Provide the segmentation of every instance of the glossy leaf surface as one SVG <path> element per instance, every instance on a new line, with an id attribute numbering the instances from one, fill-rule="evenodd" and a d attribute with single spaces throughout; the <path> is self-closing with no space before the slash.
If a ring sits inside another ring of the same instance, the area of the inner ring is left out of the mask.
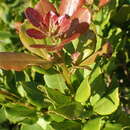
<path id="1" fill-rule="evenodd" d="M 100 130 L 101 128 L 101 118 L 98 118 L 90 120 L 84 125 L 83 130 Z"/>
<path id="2" fill-rule="evenodd" d="M 71 19 L 74 20 L 72 19 L 77 19 L 79 23 L 79 24 L 84 23 L 90 24 L 91 22 L 91 13 L 89 9 L 85 8 L 79 8 L 74 14 Z"/>
<path id="3" fill-rule="evenodd" d="M 22 125 L 20 130 L 44 130 L 40 125 L 36 124 L 30 125 L 24 124 Z"/>
<path id="4" fill-rule="evenodd" d="M 44 79 L 46 84 L 49 88 L 56 89 L 57 89 L 61 92 L 64 93 L 64 90 L 68 88 L 67 87 L 65 83 L 65 81 L 62 75 L 57 73 L 52 74 L 48 75 L 50 74 L 46 75 L 44 75 Z"/>
<path id="5" fill-rule="evenodd" d="M 91 21 L 91 15 L 90 11 L 86 8 L 79 8 L 74 14 L 71 19 L 72 19 L 72 24 L 74 31 L 81 33 L 85 33 L 88 29 L 88 27 Z"/>
<path id="6" fill-rule="evenodd" d="M 41 22 L 42 22 L 42 17 L 39 13 L 39 11 L 38 13 L 35 9 L 31 8 L 27 8 L 25 12 L 25 14 L 26 18 L 30 21 L 29 22 L 33 24 L 34 26 L 39 27 Z"/>
<path id="7" fill-rule="evenodd" d="M 60 8 L 60 15 L 65 15 L 66 14 L 70 16 L 72 16 L 76 10 L 83 6 L 83 4 L 86 2 L 83 0 L 62 0 L 61 3 L 59 10 Z"/>
<path id="8" fill-rule="evenodd" d="M 88 81 L 88 77 L 84 79 L 80 85 L 76 92 L 75 99 L 77 101 L 83 103 L 85 103 L 85 100 L 86 102 L 89 97 L 91 92 L 90 87 Z"/>
<path id="9" fill-rule="evenodd" d="M 37 39 L 43 39 L 45 36 L 42 32 L 35 29 L 29 29 L 25 32 L 31 37 Z"/>
<path id="10" fill-rule="evenodd" d="M 102 130 L 123 130 L 124 129 L 122 125 L 123 124 L 113 123 L 109 123 L 109 122 L 105 124 L 105 128 Z M 127 126 L 125 130 L 129 130 L 129 125 L 127 129 Z"/>
<path id="11" fill-rule="evenodd" d="M 99 114 L 102 115 L 107 115 L 111 114 L 118 108 L 119 104 L 119 97 L 118 88 L 115 89 L 109 94 L 102 98 L 98 101 L 96 103 L 94 106 L 94 111 Z"/>

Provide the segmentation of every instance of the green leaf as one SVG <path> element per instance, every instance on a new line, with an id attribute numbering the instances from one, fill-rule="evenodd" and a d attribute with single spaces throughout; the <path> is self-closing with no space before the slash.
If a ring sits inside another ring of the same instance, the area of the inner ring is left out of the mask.
<path id="1" fill-rule="evenodd" d="M 22 125 L 20 130 L 44 130 L 40 125 L 36 124 L 30 125 L 24 125 L 26 124 Z"/>
<path id="2" fill-rule="evenodd" d="M 77 102 L 73 102 L 66 105 L 63 105 L 59 107 L 56 109 L 50 111 L 50 113 L 54 113 L 63 117 L 66 119 L 73 119 L 71 120 L 76 119 L 81 115 L 81 114 L 83 110 L 83 106 L 79 103 Z"/>
<path id="3" fill-rule="evenodd" d="M 61 92 L 64 93 L 64 90 L 68 88 L 67 87 L 65 83 L 65 81 L 62 75 L 57 73 L 53 74 L 48 75 L 50 74 L 45 74 L 44 77 L 45 82 L 48 87 L 53 89 L 57 89 Z"/>
<path id="4" fill-rule="evenodd" d="M 79 42 L 77 47 L 77 51 L 82 52 L 83 52 L 83 58 L 81 59 L 84 59 L 89 56 L 94 52 L 96 45 L 97 40 L 96 39 L 96 35 L 92 30 L 88 30 L 84 35 L 81 35 L 80 39 L 79 37 Z"/>
<path id="5" fill-rule="evenodd" d="M 112 49 L 111 44 L 107 42 L 101 47 L 103 48 L 101 48 L 90 56 L 88 57 L 84 60 L 82 60 L 84 61 L 80 63 L 80 66 L 86 66 L 92 64 L 96 61 L 97 56 L 108 55 L 111 53 Z"/>
<path id="6" fill-rule="evenodd" d="M 77 101 L 83 103 L 85 103 L 85 100 L 86 102 L 91 94 L 91 90 L 88 82 L 88 77 L 84 79 L 80 85 L 76 92 L 75 99 Z"/>
<path id="7" fill-rule="evenodd" d="M 105 127 L 103 130 L 123 130 L 122 127 L 122 125 L 121 124 L 117 124 L 107 123 L 106 122 Z"/>
<path id="8" fill-rule="evenodd" d="M 67 120 L 66 121 L 58 123 L 56 122 L 52 122 L 51 125 L 55 130 L 81 130 L 81 124 L 75 121 L 71 121 Z"/>
<path id="9" fill-rule="evenodd" d="M 95 119 L 90 120 L 83 126 L 83 130 L 100 130 L 101 128 L 101 118 L 97 118 Z"/>
<path id="10" fill-rule="evenodd" d="M 5 113 L 8 120 L 10 120 L 10 121 L 15 123 L 21 121 L 22 121 L 27 118 L 31 118 L 29 119 L 36 117 L 36 112 L 33 110 L 23 106 L 15 104 L 10 104 L 12 103 L 8 104 L 9 105 L 5 106 L 4 110 L 5 108 Z"/>
<path id="11" fill-rule="evenodd" d="M 68 96 L 66 96 L 57 90 L 56 90 L 49 88 L 46 87 L 45 90 L 46 88 L 46 92 L 49 99 L 53 101 L 52 102 L 56 105 L 62 105 L 67 104 L 71 102 L 71 98 Z"/>
<path id="12" fill-rule="evenodd" d="M 4 123 L 2 122 L 6 121 L 6 119 L 5 112 L 3 108 L 0 108 L 0 123 Z"/>
<path id="13" fill-rule="evenodd" d="M 39 108 L 45 107 L 44 106 L 44 102 L 43 104 L 44 98 L 42 94 L 36 87 L 34 83 L 30 82 L 23 82 L 22 85 L 26 95 L 26 97 L 30 103 L 38 107 Z"/>
<path id="14" fill-rule="evenodd" d="M 30 25 L 26 20 L 23 25 L 21 27 L 19 33 L 20 39 L 22 42 L 25 48 L 26 48 L 33 53 L 38 55 L 39 56 L 43 57 L 44 59 L 48 59 L 49 57 L 49 56 L 46 50 L 42 49 L 40 49 L 32 48 L 31 45 L 39 44 L 40 43 L 44 44 L 44 40 L 37 40 L 30 37 L 26 34 L 26 30 L 29 28 L 33 28 L 32 27 L 31 23 Z"/>
<path id="15" fill-rule="evenodd" d="M 114 12 L 112 14 L 111 21 L 114 23 L 118 26 L 128 26 L 123 24 L 126 24 L 124 23 L 130 20 L 130 5 L 123 5 L 123 6 Z M 120 14 L 120 18 L 119 16 Z"/>
<path id="16" fill-rule="evenodd" d="M 12 36 L 10 32 L 6 32 L 0 31 L 0 40 L 1 38 L 4 39 L 14 36 L 13 35 Z"/>
<path id="17" fill-rule="evenodd" d="M 89 82 L 91 87 L 91 91 L 92 95 L 91 93 L 92 96 L 90 98 L 90 102 L 92 106 L 103 96 L 106 91 L 106 86 L 103 75 L 101 71 L 101 68 L 97 65 L 96 64 L 91 74 L 90 75 Z"/>
<path id="18" fill-rule="evenodd" d="M 64 117 L 55 113 L 49 113 L 50 116 L 53 121 L 60 122 L 64 121 L 66 119 Z M 47 110 L 51 111 L 52 110 L 53 112 L 54 108 L 53 106 L 49 106 L 49 109 Z"/>
<path id="19" fill-rule="evenodd" d="M 110 93 L 104 97 L 102 98 L 94 104 L 93 108 L 94 112 L 95 112 L 101 115 L 107 115 L 111 114 L 118 108 L 119 104 L 119 95 L 118 88 L 115 89 Z"/>

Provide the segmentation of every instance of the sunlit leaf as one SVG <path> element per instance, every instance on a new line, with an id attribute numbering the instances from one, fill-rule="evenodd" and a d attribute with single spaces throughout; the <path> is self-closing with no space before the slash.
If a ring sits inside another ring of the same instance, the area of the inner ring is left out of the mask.
<path id="1" fill-rule="evenodd" d="M 58 33 L 63 33 L 69 30 L 70 26 L 71 26 L 71 22 L 70 18 L 65 15 L 66 16 L 60 16 L 58 19 L 60 27 Z"/>
<path id="2" fill-rule="evenodd" d="M 98 118 L 90 120 L 86 123 L 85 124 L 83 128 L 83 130 L 100 130 L 101 128 L 101 118 Z"/>
<path id="3" fill-rule="evenodd" d="M 43 67 L 46 69 L 48 69 L 51 65 L 51 63 L 42 59 L 38 57 L 23 53 L 19 53 L 7 52 L 0 52 L 0 68 L 2 69 L 9 70 L 13 69 L 17 71 L 20 71 L 24 69 L 29 66 L 35 65 Z"/>
<path id="4" fill-rule="evenodd" d="M 36 124 L 30 125 L 24 124 L 22 125 L 20 130 L 44 130 L 40 125 Z"/>
<path id="5" fill-rule="evenodd" d="M 57 73 L 53 73 L 55 74 L 49 74 L 51 75 L 48 74 L 44 75 L 44 79 L 46 83 L 46 85 L 50 88 L 54 89 L 58 89 L 60 92 L 64 93 L 64 90 L 68 88 L 67 87 L 65 83 L 65 81 L 62 75 Z"/>
<path id="6" fill-rule="evenodd" d="M 104 97 L 103 97 L 98 101 L 95 103 L 93 110 L 97 113 L 101 115 L 107 115 L 111 114 L 118 108 L 119 104 L 119 95 L 118 88 L 115 89 L 109 94 Z"/>
<path id="7" fill-rule="evenodd" d="M 89 65 L 95 62 L 95 61 L 97 57 L 98 56 L 107 55 L 105 56 L 110 56 L 112 52 L 112 48 L 110 43 L 105 43 L 100 50 L 99 50 L 93 54 L 89 57 L 87 58 L 82 62 L 81 62 L 80 66 L 84 66 Z"/>
<path id="8" fill-rule="evenodd" d="M 75 99 L 77 101 L 83 103 L 85 103 L 85 100 L 86 102 L 89 97 L 91 92 L 90 87 L 88 81 L 88 77 L 84 79 L 80 85 L 76 92 Z"/>
<path id="9" fill-rule="evenodd" d="M 111 123 L 107 122 L 105 125 L 105 126 L 103 130 L 123 130 L 123 128 L 122 124 Z M 130 130 L 129 129 L 129 126 L 128 129 L 127 128 L 127 126 L 125 130 Z"/>
<path id="10" fill-rule="evenodd" d="M 60 8 L 59 6 L 60 11 L 60 15 L 65 15 L 66 14 L 70 16 L 72 16 L 76 10 L 80 8 L 81 6 L 82 8 L 82 5 L 86 2 L 83 0 L 62 0 L 61 3 Z"/>
<path id="11" fill-rule="evenodd" d="M 38 55 L 39 56 L 45 58 L 43 59 L 48 59 L 49 57 L 49 55 L 46 50 L 42 49 L 38 49 L 31 47 L 31 45 L 40 44 L 44 44 L 44 40 L 36 40 L 28 36 L 26 32 L 27 29 L 32 28 L 32 25 L 30 24 L 26 21 L 21 27 L 19 31 L 20 40 L 21 40 L 25 48 L 26 48 L 33 53 Z"/>
<path id="12" fill-rule="evenodd" d="M 49 0 L 40 0 L 35 6 L 35 8 L 39 13 L 43 15 L 44 14 L 48 13 L 50 11 L 56 12 L 56 10 L 54 6 L 52 6 L 54 5 L 50 3 Z"/>
<path id="13" fill-rule="evenodd" d="M 71 19 L 78 19 L 79 24 L 84 24 L 82 23 L 86 24 L 84 23 L 90 24 L 91 20 L 91 13 L 89 9 L 85 8 L 79 8 L 74 14 Z"/>

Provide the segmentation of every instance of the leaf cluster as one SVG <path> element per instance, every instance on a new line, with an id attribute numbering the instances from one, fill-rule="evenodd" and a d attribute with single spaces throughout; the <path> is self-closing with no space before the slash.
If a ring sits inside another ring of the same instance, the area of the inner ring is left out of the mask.
<path id="1" fill-rule="evenodd" d="M 39 0 L 32 0 L 28 1 L 22 0 L 5 0 L 7 1 L 0 0 L 0 69 L 0 130 L 6 130 L 10 129 L 19 130 L 74 130 L 72 129 L 81 130 L 130 130 L 130 88 L 129 90 L 130 82 L 130 28 L 129 24 L 130 20 L 130 4 L 129 0 L 124 1 L 122 0 L 112 0 L 103 6 L 99 6 L 99 1 L 95 0 L 85 4 L 84 6 L 88 8 L 92 11 L 92 22 L 90 25 L 89 30 L 78 38 L 74 40 L 69 44 L 65 45 L 64 49 L 59 53 L 48 52 L 43 49 L 33 48 L 29 45 L 45 41 L 43 40 L 37 40 L 27 36 L 26 31 L 30 26 L 26 20 L 21 27 L 20 40 L 13 24 L 19 21 L 24 22 L 24 9 L 30 6 L 33 7 Z M 57 9 L 61 1 L 59 0 L 51 0 Z M 22 42 L 26 48 L 22 48 Z M 54 56 L 49 62 L 50 56 Z M 51 42 L 47 38 L 46 42 Z M 27 48 L 30 52 L 26 51 Z"/>

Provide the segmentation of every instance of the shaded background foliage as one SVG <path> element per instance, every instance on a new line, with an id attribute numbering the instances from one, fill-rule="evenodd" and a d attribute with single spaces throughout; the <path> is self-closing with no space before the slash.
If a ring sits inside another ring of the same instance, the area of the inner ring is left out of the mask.
<path id="1" fill-rule="evenodd" d="M 45 89 L 42 85 L 52 86 L 51 81 L 55 82 L 56 85 L 58 83 L 55 81 L 60 79 L 61 83 L 63 78 L 51 70 L 46 72 L 46 71 L 34 67 L 21 72 L 10 71 L 0 70 L 0 90 L 7 90 L 6 96 L 0 95 L 0 102 L 1 106 L 0 113 L 0 130 L 28 130 L 32 129 L 39 130 L 70 130 L 74 129 L 81 130 L 81 126 L 83 130 L 101 130 L 99 129 L 108 130 L 122 130 L 120 129 L 129 130 L 130 128 L 130 60 L 130 0 L 112 0 L 107 6 L 103 8 L 97 13 L 93 14 L 94 20 L 91 26 L 92 30 L 96 30 L 97 40 L 96 51 L 100 48 L 102 43 L 107 40 L 112 44 L 113 52 L 112 57 L 108 59 L 101 57 L 97 58 L 97 61 L 93 68 L 93 72 L 87 71 L 83 72 L 83 69 L 78 69 L 72 77 L 72 84 L 75 90 L 76 91 L 78 87 L 83 88 L 85 84 L 81 81 L 84 79 L 84 75 L 90 74 L 90 78 L 88 86 L 92 86 L 91 91 L 91 96 L 89 101 L 84 104 L 84 111 L 82 111 L 82 106 L 77 103 L 71 103 L 70 94 L 66 93 L 69 96 L 65 96 L 61 93 L 58 93 L 57 91 L 50 88 Z M 15 23 L 19 21 L 23 22 L 25 17 L 23 12 L 26 8 L 30 6 L 34 6 L 38 0 L 0 0 L 0 52 L 26 52 L 27 50 L 23 47 L 21 42 L 15 29 Z M 47 98 L 42 94 L 42 93 L 47 93 L 48 98 L 54 106 L 50 105 L 50 102 L 41 102 Z M 55 112 L 59 114 L 59 115 L 50 112 L 54 110 L 53 106 L 57 107 L 61 105 L 62 103 L 62 107 L 57 109 Z M 84 101 L 77 92 L 77 96 L 76 101 Z M 61 0 L 50 0 L 58 6 Z M 66 86 L 63 81 L 62 85 L 61 92 L 66 88 Z M 102 97 L 98 104 L 94 105 L 96 101 L 101 98 L 98 97 Z M 110 105 L 108 100 L 112 100 L 114 105 Z M 49 115 L 46 113 L 48 106 L 50 111 Z M 118 104 L 118 99 L 117 94 L 119 94 L 120 104 Z M 71 111 L 69 115 L 67 109 L 74 110 L 76 111 Z M 103 101 L 108 103 L 108 108 L 106 104 L 102 104 Z M 42 108 L 45 114 L 40 113 Z M 71 49 L 71 44 L 67 46 Z M 83 93 L 82 88 L 79 93 Z M 66 106 L 67 103 L 70 106 L 67 108 Z M 47 74 L 53 74 L 51 77 Z M 99 2 L 95 0 L 95 4 Z M 76 40 L 72 42 L 76 44 Z M 109 111 L 105 111 L 106 108 Z M 76 121 L 72 120 L 76 118 Z M 116 91 L 119 89 L 119 92 Z M 115 111 L 113 114 L 113 110 Z M 80 111 L 84 112 L 80 113 Z M 79 112 L 80 116 L 78 116 Z"/>

